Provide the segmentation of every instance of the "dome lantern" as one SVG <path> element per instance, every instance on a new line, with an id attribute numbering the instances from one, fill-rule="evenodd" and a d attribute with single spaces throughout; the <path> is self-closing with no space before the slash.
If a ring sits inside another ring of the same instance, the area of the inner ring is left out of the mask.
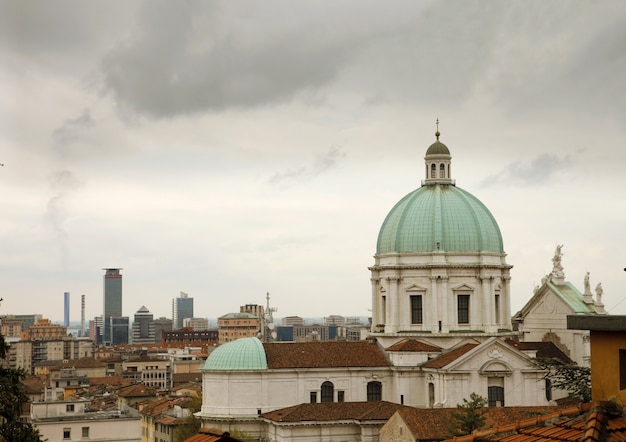
<path id="1" fill-rule="evenodd" d="M 451 179 L 451 157 L 450 152 L 446 145 L 439 141 L 440 133 L 438 129 L 438 118 L 437 120 L 436 141 L 428 148 L 425 157 L 425 180 L 422 181 L 422 185 L 445 184 L 455 185 L 455 181 Z"/>

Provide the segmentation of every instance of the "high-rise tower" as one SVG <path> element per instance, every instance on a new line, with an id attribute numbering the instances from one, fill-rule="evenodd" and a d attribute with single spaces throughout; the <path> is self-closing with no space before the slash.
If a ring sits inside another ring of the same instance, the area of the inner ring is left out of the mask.
<path id="1" fill-rule="evenodd" d="M 121 268 L 104 268 L 105 271 L 104 280 L 103 313 L 103 327 L 104 331 L 103 336 L 103 343 L 108 344 L 112 343 L 111 328 L 111 318 L 115 318 L 122 317 L 122 275 L 120 272 Z"/>
<path id="2" fill-rule="evenodd" d="M 188 294 L 181 291 L 179 297 L 173 299 L 172 304 L 172 310 L 173 328 L 176 330 L 182 328 L 183 324 L 183 319 L 188 318 L 194 318 L 193 305 L 193 298 L 188 296 Z"/>
<path id="3" fill-rule="evenodd" d="M 64 321 L 63 325 L 68 328 L 70 324 L 70 293 L 68 292 L 64 292 Z"/>

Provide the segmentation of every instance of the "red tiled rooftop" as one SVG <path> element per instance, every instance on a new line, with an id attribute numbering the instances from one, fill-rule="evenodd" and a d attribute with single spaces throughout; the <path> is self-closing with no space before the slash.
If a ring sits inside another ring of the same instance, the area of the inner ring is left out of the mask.
<path id="1" fill-rule="evenodd" d="M 440 352 L 442 348 L 432 345 L 413 339 L 408 339 L 399 342 L 387 348 L 387 351 L 394 351 L 417 352 Z"/>
<path id="2" fill-rule="evenodd" d="M 441 439 L 452 433 L 452 429 L 450 425 L 452 418 L 450 414 L 456 408 L 423 409 L 410 407 L 406 407 L 398 410 L 400 415 L 413 435 L 418 439 Z M 483 428 L 489 428 L 498 425 L 502 426 L 510 423 L 510 432 L 516 428 L 516 422 L 529 418 L 529 416 L 533 416 L 532 423 L 536 423 L 538 416 L 553 414 L 564 407 L 547 406 L 545 407 L 490 407 L 484 409 L 485 423 Z"/>
<path id="3" fill-rule="evenodd" d="M 386 421 L 400 408 L 406 406 L 384 401 L 377 402 L 338 402 L 316 403 L 307 403 L 263 413 L 260 417 L 276 422 L 328 421 L 349 420 L 375 420 Z"/>
<path id="4" fill-rule="evenodd" d="M 533 350 L 537 351 L 536 356 L 540 358 L 555 358 L 567 363 L 573 363 L 569 356 L 562 351 L 554 342 L 524 342 L 514 341 L 508 338 L 505 342 L 521 351 Z"/>
<path id="5" fill-rule="evenodd" d="M 301 368 L 354 367 L 379 367 L 388 366 L 389 362 L 380 348 L 374 341 L 356 341 L 324 342 L 317 341 L 302 343 L 264 343 L 268 369 Z"/>
<path id="6" fill-rule="evenodd" d="M 224 432 L 221 430 L 213 428 L 201 428 L 198 433 L 184 440 L 183 442 L 244 442 L 239 439 L 234 438 L 230 436 L 228 432 Z"/>
<path id="7" fill-rule="evenodd" d="M 145 397 L 156 396 L 156 389 L 142 384 L 134 384 L 127 387 L 122 388 L 118 391 L 117 395 L 121 397 Z"/>
<path id="8" fill-rule="evenodd" d="M 449 364 L 473 349 L 480 344 L 468 343 L 458 348 L 448 352 L 423 364 L 422 367 L 431 368 L 441 368 Z"/>
<path id="9" fill-rule="evenodd" d="M 475 432 L 473 434 L 454 438 L 449 441 L 462 442 L 472 442 L 476 440 L 487 440 L 491 442 L 523 442 L 546 441 L 584 442 L 615 441 L 626 441 L 626 423 L 621 408 L 610 402 L 585 403 L 577 407 L 564 408 L 554 413 L 523 421 L 519 421 L 512 425 L 501 425 L 497 427 Z M 514 430 L 517 434 L 509 434 Z"/>

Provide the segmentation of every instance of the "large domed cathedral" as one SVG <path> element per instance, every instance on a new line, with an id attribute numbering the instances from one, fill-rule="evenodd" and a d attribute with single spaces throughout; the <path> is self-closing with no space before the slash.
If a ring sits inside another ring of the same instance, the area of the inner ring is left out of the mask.
<path id="1" fill-rule="evenodd" d="M 377 440 L 380 422 L 363 424 L 360 419 L 382 401 L 389 406 L 452 407 L 475 393 L 487 398 L 488 406 L 519 406 L 546 405 L 567 393 L 554 394 L 544 378 L 545 372 L 532 364 L 532 357 L 556 357 L 566 362 L 570 361 L 561 343 L 579 339 L 581 333 L 564 330 L 566 314 L 590 311 L 594 304 L 590 294 L 585 298 L 570 284 L 565 282 L 559 255 L 554 258 L 553 276 L 537 289 L 530 303 L 515 317 L 519 332 L 513 332 L 511 326 L 509 273 L 512 266 L 506 263 L 501 232 L 492 214 L 477 198 L 456 186 L 451 174 L 451 154 L 436 132 L 437 141 L 428 148 L 425 157 L 425 177 L 421 186 L 401 199 L 389 212 L 379 232 L 374 265 L 370 268 L 372 284 L 372 328 L 368 339 L 356 341 L 262 342 L 256 338 L 241 339 L 223 344 L 210 354 L 202 369 L 203 387 L 203 405 L 198 415 L 206 426 L 241 432 L 271 440 Z M 310 416 L 320 416 L 320 421 L 314 423 Z M 347 410 L 360 410 L 356 415 Z"/>
<path id="2" fill-rule="evenodd" d="M 482 341 L 494 336 L 512 336 L 510 316 L 510 266 L 506 262 L 501 232 L 495 219 L 485 205 L 470 193 L 456 186 L 451 173 L 451 155 L 448 147 L 439 140 L 440 134 L 436 131 L 436 140 L 425 152 L 425 178 L 419 187 L 400 200 L 387 215 L 379 232 L 374 265 L 370 267 L 372 286 L 372 334 L 385 346 L 410 337 L 418 338 L 446 348 L 470 337 Z"/>

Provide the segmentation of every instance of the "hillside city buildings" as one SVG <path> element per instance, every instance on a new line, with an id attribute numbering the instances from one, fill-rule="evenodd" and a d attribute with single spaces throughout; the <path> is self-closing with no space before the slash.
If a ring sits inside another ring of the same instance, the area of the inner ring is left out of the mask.
<path id="1" fill-rule="evenodd" d="M 25 380 L 32 407 L 23 418 L 35 424 L 48 440 L 178 441 L 189 432 L 210 441 L 237 432 L 255 440 L 273 441 L 324 440 L 367 441 L 398 440 L 424 433 L 415 423 L 426 409 L 433 423 L 446 417 L 441 413 L 475 393 L 485 397 L 490 408 L 512 408 L 510 416 L 519 416 L 533 406 L 536 413 L 548 413 L 568 392 L 555 390 L 545 378 L 545 371 L 531 364 L 534 357 L 547 357 L 594 368 L 600 380 L 594 379 L 594 399 L 606 399 L 608 394 L 621 398 L 626 387 L 622 377 L 626 351 L 618 324 L 611 323 L 603 305 L 600 283 L 593 294 L 587 273 L 582 292 L 566 278 L 561 244 L 556 246 L 551 267 L 520 312 L 510 312 L 512 267 L 506 260 L 503 237 L 495 218 L 478 198 L 457 186 L 451 172 L 452 156 L 437 131 L 435 141 L 426 149 L 423 181 L 389 210 L 376 239 L 374 262 L 369 268 L 371 313 L 369 320 L 331 315 L 314 324 L 297 315 L 274 319 L 271 305 L 249 304 L 218 315 L 216 327 L 206 318 L 194 317 L 193 298 L 183 292 L 172 300 L 172 318 L 155 318 L 146 306 L 140 306 L 131 318 L 122 312 L 122 268 L 105 268 L 102 314 L 89 322 L 89 334 L 70 333 L 65 325 L 56 324 L 40 315 L 6 315 L 0 318 L 3 333 L 11 347 L 3 366 L 23 369 L 32 376 Z M 595 345 L 602 357 L 618 366 L 599 369 L 602 360 L 590 350 Z M 195 416 L 206 429 L 200 432 L 188 426 Z"/>

